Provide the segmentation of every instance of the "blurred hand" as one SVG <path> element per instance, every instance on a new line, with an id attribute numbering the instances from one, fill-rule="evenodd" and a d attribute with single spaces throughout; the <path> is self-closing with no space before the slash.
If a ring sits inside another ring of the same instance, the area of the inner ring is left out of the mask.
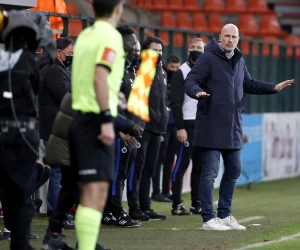
<path id="1" fill-rule="evenodd" d="M 205 92 L 199 92 L 196 94 L 196 98 L 206 98 L 210 96 L 210 94 L 208 94 Z"/>
<path id="2" fill-rule="evenodd" d="M 137 142 L 136 139 L 128 134 L 124 134 L 123 132 L 119 132 L 119 135 L 122 141 L 124 142 L 125 146 L 129 146 L 128 145 L 134 148 L 137 146 Z"/>
<path id="3" fill-rule="evenodd" d="M 292 80 L 287 80 L 276 85 L 275 86 L 274 90 L 277 92 L 281 91 L 282 89 L 288 86 L 290 86 L 294 83 L 294 79 L 290 79 Z"/>
<path id="4" fill-rule="evenodd" d="M 134 124 L 132 128 L 130 129 L 129 133 L 131 136 L 138 137 L 142 137 L 143 130 L 142 129 L 138 124 Z"/>
<path id="5" fill-rule="evenodd" d="M 98 135 L 98 139 L 105 145 L 107 146 L 111 146 L 113 143 L 115 139 L 115 136 L 113 124 L 112 122 L 108 123 L 105 123 L 101 124 L 101 133 L 102 134 Z"/>
<path id="6" fill-rule="evenodd" d="M 187 133 L 185 129 L 179 129 L 181 130 L 177 130 L 177 138 L 180 142 L 181 143 L 183 144 L 186 143 L 187 139 Z"/>

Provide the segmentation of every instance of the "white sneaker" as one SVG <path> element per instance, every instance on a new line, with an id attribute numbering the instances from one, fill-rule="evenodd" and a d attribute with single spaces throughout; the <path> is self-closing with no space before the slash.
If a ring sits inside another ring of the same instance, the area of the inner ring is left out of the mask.
<path id="1" fill-rule="evenodd" d="M 233 230 L 246 230 L 246 227 L 239 224 L 238 223 L 236 219 L 232 216 L 231 215 L 223 219 L 221 219 L 224 224 L 224 225 L 228 226 Z"/>
<path id="2" fill-rule="evenodd" d="M 209 230 L 226 231 L 231 230 L 231 227 L 224 225 L 223 221 L 219 218 L 214 218 L 204 223 L 203 224 L 203 230 Z"/>

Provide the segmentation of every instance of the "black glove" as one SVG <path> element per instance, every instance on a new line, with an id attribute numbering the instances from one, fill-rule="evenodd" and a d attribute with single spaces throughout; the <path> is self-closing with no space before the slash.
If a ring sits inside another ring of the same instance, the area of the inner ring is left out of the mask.
<path id="1" fill-rule="evenodd" d="M 132 127 L 130 128 L 128 133 L 130 133 L 128 134 L 134 137 L 137 137 L 141 138 L 142 136 L 143 130 L 139 125 L 134 123 Z"/>

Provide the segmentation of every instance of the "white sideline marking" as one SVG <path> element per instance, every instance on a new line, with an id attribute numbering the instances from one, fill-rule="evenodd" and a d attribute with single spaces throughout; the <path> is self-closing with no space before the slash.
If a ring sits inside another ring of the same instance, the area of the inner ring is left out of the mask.
<path id="1" fill-rule="evenodd" d="M 270 241 L 258 243 L 253 244 L 240 248 L 234 250 L 241 250 L 253 248 L 263 246 L 272 244 L 277 243 L 278 243 L 294 239 L 298 237 L 300 237 L 300 233 L 298 233 L 293 235 L 281 237 L 279 240 Z"/>
<path id="2" fill-rule="evenodd" d="M 252 221 L 252 220 L 256 220 L 264 218 L 264 216 L 252 216 L 254 217 L 249 217 L 244 219 L 238 220 L 238 223 L 242 223 Z"/>

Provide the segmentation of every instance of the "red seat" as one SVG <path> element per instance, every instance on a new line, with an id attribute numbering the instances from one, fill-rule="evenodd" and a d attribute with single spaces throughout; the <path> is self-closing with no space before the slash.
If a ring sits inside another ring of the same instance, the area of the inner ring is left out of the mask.
<path id="1" fill-rule="evenodd" d="M 193 29 L 197 31 L 208 32 L 209 32 L 209 29 L 207 21 L 205 15 L 202 13 L 194 13 L 193 17 L 192 21 L 193 19 Z"/>
<path id="2" fill-rule="evenodd" d="M 166 27 L 177 28 L 177 24 L 176 24 L 174 16 L 172 12 L 163 12 L 161 18 L 161 26 Z M 182 36 L 181 33 L 175 32 L 174 35 L 174 44 L 178 46 L 182 46 L 183 42 Z M 161 32 L 160 30 L 160 37 L 164 42 L 167 46 L 169 43 L 169 32 L 167 31 L 162 30 Z"/>
<path id="3" fill-rule="evenodd" d="M 192 24 L 191 22 L 189 13 L 185 12 L 180 12 L 179 14 L 178 12 L 177 19 L 177 26 L 178 28 L 192 30 Z"/>
<path id="4" fill-rule="evenodd" d="M 189 11 L 193 11 L 193 12 L 197 11 L 201 11 L 201 9 L 199 5 L 198 6 L 198 1 L 196 0 L 184 0 L 184 5 L 183 3 L 185 10 Z"/>
<path id="5" fill-rule="evenodd" d="M 185 6 L 183 4 L 183 0 L 168 0 L 168 10 L 171 11 L 169 10 L 174 11 L 183 11 L 181 10 L 185 11 Z"/>
<path id="6" fill-rule="evenodd" d="M 220 15 L 216 13 L 211 13 L 209 16 L 208 21 L 210 32 L 220 34 L 223 27 L 222 21 Z"/>
<path id="7" fill-rule="evenodd" d="M 282 32 L 282 31 L 276 16 L 273 14 L 265 14 L 261 16 L 260 27 L 260 32 L 262 36 L 284 36 L 284 32 Z"/>
<path id="8" fill-rule="evenodd" d="M 167 0 L 152 0 L 152 2 L 147 0 L 146 2 L 145 0 L 145 8 L 151 11 L 168 11 L 170 10 L 168 4 Z"/>
<path id="9" fill-rule="evenodd" d="M 82 30 L 82 21 L 78 19 L 69 19 L 69 36 L 78 36 L 79 34 Z"/>
<path id="10" fill-rule="evenodd" d="M 240 34 L 242 34 L 252 36 L 257 36 L 260 34 L 258 25 L 257 24 L 255 16 L 251 14 L 244 14 L 239 16 L 238 26 Z"/>
<path id="11" fill-rule="evenodd" d="M 240 48 L 243 55 L 249 55 L 250 53 L 250 43 L 251 42 L 247 41 L 242 40 L 241 43 Z M 258 56 L 258 49 L 257 45 L 258 44 L 252 43 L 252 54 L 250 55 Z M 253 37 L 247 36 L 242 37 L 245 38 L 250 39 Z"/>
<path id="12" fill-rule="evenodd" d="M 145 0 L 137 0 L 136 3 L 137 6 L 144 7 L 145 5 Z"/>
<path id="13" fill-rule="evenodd" d="M 296 45 L 300 46 L 300 38 L 296 36 L 289 36 L 284 39 L 284 40 L 287 45 Z M 295 48 L 291 47 L 288 46 L 287 49 L 286 53 L 287 57 L 293 57 L 294 52 L 295 50 L 296 58 L 299 59 L 300 57 L 300 47 Z"/>
<path id="14" fill-rule="evenodd" d="M 76 4 L 72 2 L 65 2 L 67 10 L 67 13 L 71 15 L 78 15 L 79 13 L 78 14 L 78 9 Z"/>
<path id="15" fill-rule="evenodd" d="M 269 56 L 270 54 L 270 49 L 271 45 L 267 44 L 263 44 L 262 48 L 262 52 L 263 56 Z M 277 45 L 273 45 L 272 48 L 272 56 L 274 57 L 278 57 L 280 53 L 279 46 L 278 44 Z M 263 41 L 274 42 L 278 43 L 278 39 L 277 37 L 271 36 L 266 36 L 262 38 Z"/>
<path id="16" fill-rule="evenodd" d="M 261 14 L 273 12 L 268 8 L 267 3 L 267 1 L 265 0 L 248 0 L 248 12 L 250 12 L 254 14 Z"/>
<path id="17" fill-rule="evenodd" d="M 204 1 L 203 10 L 206 12 L 217 12 L 219 13 L 224 11 L 224 4 L 223 0 L 206 0 Z"/>
<path id="18" fill-rule="evenodd" d="M 235 13 L 233 14 L 239 13 L 239 14 L 248 12 L 247 11 L 247 7 L 244 0 L 227 0 L 226 3 L 225 12 L 230 13 Z"/>

